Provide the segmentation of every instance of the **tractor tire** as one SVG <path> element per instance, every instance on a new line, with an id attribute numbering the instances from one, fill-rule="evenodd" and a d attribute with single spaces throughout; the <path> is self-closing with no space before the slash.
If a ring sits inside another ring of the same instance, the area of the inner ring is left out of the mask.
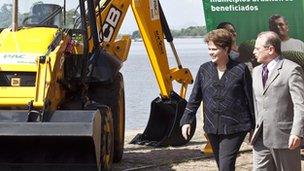
<path id="1" fill-rule="evenodd" d="M 104 171 L 111 170 L 112 168 L 113 159 L 114 147 L 114 136 L 113 121 L 111 111 L 109 107 L 104 107 L 100 109 L 101 111 L 101 156 L 100 154 L 101 160 L 100 158 L 101 164 L 101 168 L 98 170 Z"/>
<path id="2" fill-rule="evenodd" d="M 111 109 L 113 118 L 114 130 L 114 157 L 113 161 L 118 162 L 122 159 L 124 146 L 125 126 L 125 107 L 124 86 L 123 77 L 121 73 L 118 73 L 113 83 L 109 84 L 105 84 L 91 85 L 90 86 L 89 90 L 90 98 L 100 104 L 109 106 Z"/>

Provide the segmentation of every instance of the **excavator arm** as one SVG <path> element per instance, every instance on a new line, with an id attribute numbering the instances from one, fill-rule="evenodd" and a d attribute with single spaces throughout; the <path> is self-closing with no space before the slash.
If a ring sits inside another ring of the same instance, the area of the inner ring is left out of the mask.
<path id="1" fill-rule="evenodd" d="M 162 98 L 168 98 L 173 91 L 172 81 L 176 81 L 182 85 L 180 96 L 185 98 L 185 94 L 187 85 L 192 83 L 193 81 L 191 73 L 187 68 L 182 68 L 180 62 L 178 62 L 178 67 L 174 68 L 169 68 L 168 58 L 164 40 L 164 32 L 170 34 L 170 30 L 164 30 L 162 26 L 166 24 L 166 21 L 160 6 L 159 1 L 145 0 L 138 1 L 132 0 L 108 0 L 104 2 L 95 0 L 96 10 L 96 18 L 97 28 L 99 31 L 99 37 L 102 41 L 101 46 L 105 48 L 107 52 L 111 53 L 123 61 L 125 61 L 129 50 L 130 42 L 127 37 L 122 37 L 122 39 L 116 40 L 117 36 L 129 6 L 131 5 L 132 10 L 145 45 L 147 53 L 160 90 L 160 94 Z M 174 52 L 176 52 L 174 48 Z"/>
<path id="2" fill-rule="evenodd" d="M 149 121 L 145 131 L 134 138 L 131 143 L 159 146 L 173 146 L 182 145 L 190 141 L 183 139 L 179 125 L 180 120 L 186 105 L 185 96 L 187 85 L 193 82 L 191 74 L 187 68 L 183 68 L 175 50 L 170 30 L 157 0 L 79 0 L 79 24 L 75 23 L 75 28 L 62 28 L 60 22 L 64 7 L 56 4 L 33 3 L 29 17 L 23 20 L 23 25 L 18 25 L 18 0 L 14 0 L 13 28 L 6 28 L 0 34 L 0 91 L 0 143 L 0 165 L 6 165 L 10 168 L 16 165 L 21 168 L 34 167 L 30 170 L 40 170 L 46 166 L 54 170 L 64 167 L 74 170 L 104 170 L 111 169 L 112 161 L 120 161 L 123 153 L 125 109 L 123 76 L 119 71 L 127 57 L 131 43 L 130 36 L 123 36 L 118 39 L 118 33 L 127 11 L 131 7 L 146 48 L 149 59 L 161 93 L 152 101 Z M 164 38 L 170 43 L 177 62 L 177 67 L 169 68 L 168 58 Z M 181 84 L 180 94 L 175 93 L 172 86 L 173 80 Z M 196 122 L 192 122 L 191 137 L 194 132 Z"/>
<path id="3" fill-rule="evenodd" d="M 109 54 L 122 62 L 126 60 L 130 44 L 128 36 L 117 41 L 117 36 L 129 6 L 131 7 L 139 29 L 155 76 L 157 81 L 161 96 L 152 101 L 151 106 L 150 118 L 147 126 L 143 134 L 138 134 L 130 143 L 142 144 L 143 142 L 157 146 L 178 145 L 183 145 L 189 141 L 182 138 L 179 126 L 179 121 L 183 113 L 186 103 L 185 97 L 186 93 L 187 85 L 193 82 L 191 73 L 187 68 L 183 68 L 174 47 L 173 40 L 169 28 L 162 10 L 159 1 L 155 0 L 108 0 L 103 2 L 96 0 L 94 2 L 96 14 L 96 26 L 98 34 L 99 45 Z M 170 44 L 177 63 L 177 67 L 169 68 L 167 52 L 164 40 L 166 38 Z M 173 89 L 173 80 L 181 84 L 181 89 L 178 95 Z M 90 53 L 98 43 L 90 42 Z M 195 121 L 192 126 L 191 138 L 195 129 Z M 95 54 L 97 61 L 103 58 Z M 115 72 L 112 67 L 107 70 Z M 90 32 L 88 37 L 91 37 Z M 107 66 L 102 67 L 106 68 Z"/>

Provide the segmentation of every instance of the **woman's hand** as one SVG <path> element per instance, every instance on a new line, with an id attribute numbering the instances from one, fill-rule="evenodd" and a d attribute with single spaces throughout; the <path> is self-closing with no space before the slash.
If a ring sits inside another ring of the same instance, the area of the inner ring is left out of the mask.
<path id="1" fill-rule="evenodd" d="M 186 141 L 187 139 L 188 141 L 188 136 L 190 136 L 191 127 L 190 124 L 184 124 L 181 129 L 182 129 L 182 135 Z"/>
<path id="2" fill-rule="evenodd" d="M 251 140 L 252 142 L 252 138 L 254 131 L 255 130 L 251 130 L 249 133 L 248 140 L 248 144 L 252 145 Z"/>

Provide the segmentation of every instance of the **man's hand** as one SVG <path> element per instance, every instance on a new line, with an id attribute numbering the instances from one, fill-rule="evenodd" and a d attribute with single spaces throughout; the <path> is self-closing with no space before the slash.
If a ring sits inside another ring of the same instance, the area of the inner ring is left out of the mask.
<path id="1" fill-rule="evenodd" d="M 185 140 L 188 140 L 189 137 L 187 136 L 190 136 L 191 127 L 190 124 L 184 124 L 181 129 L 182 129 L 182 134 Z"/>
<path id="2" fill-rule="evenodd" d="M 294 135 L 290 135 L 289 140 L 288 148 L 292 150 L 293 150 L 298 147 L 300 146 L 301 142 L 301 138 L 298 136 Z"/>

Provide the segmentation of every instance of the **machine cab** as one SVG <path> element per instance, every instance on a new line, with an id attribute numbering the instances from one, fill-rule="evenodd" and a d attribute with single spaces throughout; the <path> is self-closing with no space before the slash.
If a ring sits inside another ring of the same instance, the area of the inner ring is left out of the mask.
<path id="1" fill-rule="evenodd" d="M 32 25 L 37 26 L 41 25 L 41 26 L 60 27 L 63 25 L 63 8 L 59 5 L 55 4 L 51 4 L 40 3 L 36 4 L 35 4 L 31 7 L 29 16 L 24 19 L 22 24 L 26 26 L 30 26 Z"/>

